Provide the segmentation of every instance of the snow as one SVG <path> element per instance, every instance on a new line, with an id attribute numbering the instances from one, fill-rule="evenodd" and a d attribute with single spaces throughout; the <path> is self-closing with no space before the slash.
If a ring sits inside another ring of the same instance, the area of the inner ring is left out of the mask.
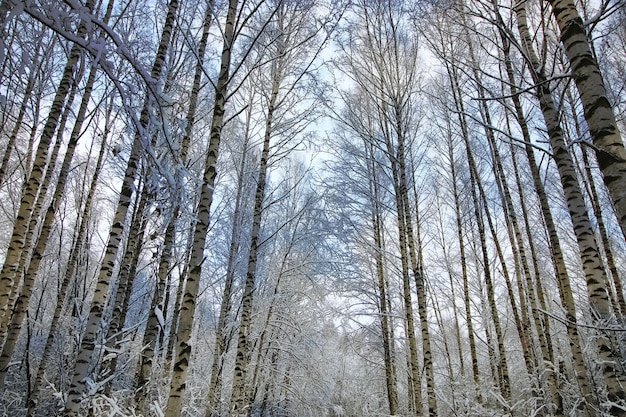
<path id="1" fill-rule="evenodd" d="M 163 314 L 163 313 L 159 307 L 157 305 L 154 310 L 155 317 L 157 318 L 159 325 L 163 331 L 165 328 L 165 320 Z"/>

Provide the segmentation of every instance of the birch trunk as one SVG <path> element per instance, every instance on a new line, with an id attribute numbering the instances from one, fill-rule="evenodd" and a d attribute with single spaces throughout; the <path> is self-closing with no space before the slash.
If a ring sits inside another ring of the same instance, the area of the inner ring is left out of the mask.
<path id="1" fill-rule="evenodd" d="M 551 350 L 549 327 L 547 318 L 543 320 L 538 306 L 528 260 L 524 246 L 524 241 L 518 224 L 512 199 L 506 185 L 504 185 L 506 207 L 510 217 L 513 231 L 517 245 L 525 279 L 531 314 L 538 338 L 542 357 L 542 364 L 539 371 L 546 376 L 550 398 L 550 403 L 548 407 L 548 414 L 554 414 L 558 416 L 563 414 L 563 404 L 558 390 L 556 378 L 554 372 L 553 356 Z M 510 41 L 504 29 L 504 22 L 497 8 L 497 1 L 492 1 L 496 9 L 500 37 L 503 47 L 504 61 L 511 98 L 518 120 L 524 121 L 523 109 L 517 90 L 510 54 Z M 528 234 L 530 231 L 525 200 L 522 193 L 521 182 L 515 157 L 514 145 L 510 144 L 515 178 L 520 194 L 521 211 Z M 529 244 L 535 275 L 535 281 L 542 299 L 543 294 L 537 261 L 531 236 L 529 236 Z M 528 135 L 528 129 L 523 126 L 522 135 Z M 500 167 L 501 177 L 505 182 L 504 171 Z M 541 305 L 545 312 L 545 305 Z"/>
<path id="2" fill-rule="evenodd" d="M 560 37 L 570 63 L 572 75 L 577 86 L 599 166 L 604 178 L 604 182 L 612 198 L 622 232 L 626 236 L 626 169 L 626 150 L 610 103 L 608 99 L 603 77 L 590 45 L 584 23 L 573 0 L 550 0 L 552 11 L 561 32 Z M 617 375 L 606 375 L 609 380 L 609 398 L 625 400 L 623 389 L 617 389 Z"/>
<path id="3" fill-rule="evenodd" d="M 559 120 L 560 116 L 552 97 L 548 82 L 533 51 L 527 26 L 524 5 L 516 7 L 519 30 L 531 62 L 531 69 L 543 117 L 545 121 L 551 146 L 573 225 L 579 249 L 594 321 L 601 326 L 612 325 L 614 320 L 607 291 L 608 281 L 599 253 L 598 248 L 573 162 L 567 146 Z M 599 331 L 596 338 L 604 380 L 607 386 L 611 412 L 617 415 L 626 415 L 626 409 L 614 404 L 626 401 L 626 393 L 624 389 L 626 378 L 619 362 L 619 355 L 614 349 L 614 345 L 610 340 L 613 335 L 605 331 Z"/>
<path id="4" fill-rule="evenodd" d="M 178 216 L 178 208 L 175 208 L 167 225 L 158 266 L 156 283 L 151 302 L 150 310 L 148 314 L 148 319 L 142 343 L 142 350 L 140 358 L 139 369 L 137 373 L 135 382 L 136 388 L 135 397 L 136 407 L 139 412 L 147 412 L 147 401 L 152 400 L 150 386 L 153 363 L 156 350 L 159 332 L 164 332 L 164 327 L 160 320 L 165 310 L 164 297 L 168 277 L 171 273 L 171 263 L 175 234 L 175 221 Z"/>
<path id="5" fill-rule="evenodd" d="M 53 178 L 57 165 L 57 160 L 63 138 L 63 131 L 69 116 L 77 88 L 77 83 L 72 83 L 66 104 L 59 123 L 56 140 L 53 146 L 47 166 L 37 194 L 35 200 L 26 229 L 25 237 L 19 258 L 17 273 L 14 278 L 15 284 L 10 295 L 8 304 L 10 312 L 1 317 L 0 322 L 0 335 L 1 345 L 4 346 L 5 342 L 10 344 L 15 342 L 8 339 L 16 337 L 15 332 L 16 323 L 13 319 L 13 312 L 18 302 L 23 305 L 23 299 L 30 294 L 32 283 L 28 281 L 26 288 L 24 288 L 24 273 L 28 268 L 40 228 L 41 218 L 41 213 L 46 209 L 45 204 L 47 195 L 47 191 Z M 75 77 L 80 78 L 81 69 Z M 14 327 L 12 330 L 8 330 L 10 325 Z"/>
<path id="6" fill-rule="evenodd" d="M 605 255 L 607 266 L 610 272 L 615 289 L 616 304 L 614 307 L 614 312 L 622 317 L 626 317 L 626 301 L 624 297 L 624 292 L 621 279 L 621 275 L 617 267 L 611 244 L 611 240 L 608 233 L 605 223 L 605 215 L 601 205 L 596 184 L 594 180 L 591 167 L 592 161 L 589 159 L 588 150 L 583 147 L 581 150 L 585 172 L 589 188 L 590 199 L 593 206 L 593 212 L 596 219 L 601 244 Z"/>
<path id="7" fill-rule="evenodd" d="M 507 403 L 503 406 L 509 411 L 511 398 L 510 383 L 503 333 L 496 303 L 495 296 L 493 278 L 491 273 L 490 266 L 483 215 L 480 210 L 480 205 L 476 191 L 478 179 L 472 152 L 469 146 L 468 138 L 466 136 L 466 149 L 468 165 L 470 166 L 470 186 L 475 218 L 477 224 L 482 256 L 482 267 L 486 290 L 489 309 L 494 328 L 498 353 L 497 358 L 497 372 L 499 375 L 499 385 L 502 396 Z"/>
<path id="8" fill-rule="evenodd" d="M 139 186 L 142 190 L 135 205 L 131 218 L 129 231 L 124 253 L 121 263 L 115 295 L 111 300 L 111 316 L 105 339 L 105 353 L 110 359 L 103 364 L 103 369 L 100 373 L 106 377 L 116 372 L 118 359 L 122 350 L 122 334 L 134 281 L 144 241 L 147 219 L 144 214 L 149 198 L 146 191 L 147 186 L 145 183 L 143 187 Z M 113 381 L 109 381 L 105 388 L 105 394 L 111 395 Z"/>
<path id="9" fill-rule="evenodd" d="M 582 157 L 582 165 L 585 169 L 580 171 L 580 175 L 585 185 L 586 190 L 593 209 L 593 214 L 596 219 L 599 238 L 599 242 L 604 252 L 607 267 L 610 272 L 615 289 L 614 296 L 611 297 L 614 313 L 623 317 L 626 313 L 626 303 L 621 282 L 620 275 L 617 268 L 610 241 L 605 224 L 605 216 L 599 199 L 598 190 L 593 175 L 591 161 L 588 152 L 590 151 L 587 147 L 583 145 L 580 150 Z M 567 101 L 569 102 L 573 121 L 575 128 L 576 137 L 583 137 L 583 133 L 575 113 L 574 106 L 574 99 L 569 88 L 566 93 Z M 612 295 L 611 288 L 607 288 Z M 580 162 L 575 165 L 580 166 Z"/>
<path id="10" fill-rule="evenodd" d="M 561 248 L 560 242 L 551 212 L 547 196 L 534 157 L 534 151 L 530 142 L 530 136 L 525 119 L 519 110 L 518 112 L 518 121 L 521 127 L 526 145 L 525 150 L 529 161 L 535 189 L 537 193 L 548 234 L 554 265 L 558 280 L 561 302 L 566 312 L 567 328 L 570 347 L 579 388 L 585 401 L 582 405 L 584 414 L 588 416 L 594 415 L 593 407 L 595 403 L 582 351 L 580 338 L 577 327 L 576 311 L 570 282 Z M 540 99 L 545 101 L 543 105 L 549 104 L 552 100 L 545 78 L 539 70 L 541 66 L 534 50 L 526 18 L 526 1 L 522 1 L 516 4 L 514 11 L 517 19 L 517 25 L 521 38 L 521 43 L 524 51 L 532 66 L 531 70 L 537 86 L 537 95 Z"/>
<path id="11" fill-rule="evenodd" d="M 430 335 L 428 325 L 427 311 L 425 289 L 425 279 L 423 269 L 423 263 L 418 255 L 421 251 L 421 245 L 416 245 L 413 228 L 411 212 L 409 205 L 409 199 L 406 176 L 405 150 L 403 137 L 404 133 L 399 124 L 395 127 L 398 133 L 398 149 L 396 159 L 399 172 L 399 190 L 402 207 L 406 231 L 406 240 L 414 279 L 416 287 L 416 294 L 420 319 L 420 327 L 422 338 L 422 351 L 424 371 L 426 377 L 427 389 L 428 415 L 436 416 L 437 412 L 437 407 L 436 398 L 434 390 L 434 377 L 432 357 L 432 351 L 430 343 Z M 396 119 L 400 120 L 399 112 L 396 112 Z M 419 230 L 419 220 L 415 225 Z M 419 214 L 416 214 L 416 219 L 419 219 Z"/>
<path id="12" fill-rule="evenodd" d="M 369 186 L 372 197 L 372 230 L 374 238 L 374 246 L 378 289 L 380 320 L 383 345 L 383 349 L 385 368 L 385 383 L 390 415 L 396 415 L 398 411 L 398 393 L 397 393 L 393 346 L 394 341 L 390 336 L 390 330 L 387 288 L 383 255 L 384 251 L 384 240 L 383 227 L 379 197 L 380 192 L 376 172 L 373 149 L 371 144 L 364 145 L 369 149 L 369 157 L 368 164 L 370 176 Z"/>
<path id="13" fill-rule="evenodd" d="M 511 282 L 501 246 L 497 237 L 484 188 L 475 167 L 469 169 L 474 169 L 479 192 L 482 200 L 488 224 L 501 265 L 507 288 L 509 300 L 514 317 L 514 321 L 520 341 L 526 368 L 529 374 L 533 373 L 535 369 L 534 352 L 531 345 L 532 339 L 529 330 L 530 326 L 527 311 L 525 290 L 519 278 L 522 272 L 528 278 L 529 270 L 523 242 L 521 237 L 512 199 L 504 170 L 502 161 L 494 133 L 490 107 L 489 109 L 486 93 L 473 47 L 472 42 L 468 41 L 469 51 L 473 73 L 479 98 L 479 107 L 486 138 L 491 152 L 493 173 L 504 211 L 510 245 L 514 255 L 514 267 L 518 290 L 519 310 L 516 304 L 513 287 Z M 504 24 L 494 0 L 497 22 L 506 66 L 509 59 L 510 42 L 503 30 Z M 539 387 L 535 386 L 533 396 L 537 396 L 536 389 Z M 465 29 L 468 40 L 470 36 L 469 32 Z"/>
<path id="14" fill-rule="evenodd" d="M 437 204 L 439 216 L 439 226 L 441 246 L 444 256 L 448 278 L 448 282 L 451 294 L 452 309 L 454 320 L 454 340 L 456 344 L 456 353 L 458 357 L 459 365 L 459 373 L 461 377 L 465 376 L 465 360 L 461 335 L 461 327 L 459 317 L 459 308 L 458 304 L 456 286 L 454 277 L 455 273 L 451 263 L 451 256 L 449 252 L 451 246 L 448 243 L 444 233 L 446 229 L 443 223 L 443 214 L 441 211 L 441 204 Z M 449 370 L 449 376 L 450 382 L 456 380 L 454 373 L 452 358 L 452 354 L 448 352 Z M 439 312 L 439 326 L 443 329 L 444 321 L 442 315 Z M 437 296 L 432 297 L 437 303 L 435 311 L 439 311 Z M 451 144 L 449 135 L 446 142 Z M 438 191 L 437 193 L 437 198 L 439 199 Z M 457 192 L 454 189 L 453 193 Z"/>
<path id="15" fill-rule="evenodd" d="M 27 181 L 23 186 L 19 209 L 13 226 L 13 230 L 10 242 L 0 274 L 0 317 L 6 317 L 7 310 L 10 306 L 10 294 L 16 291 L 19 264 L 23 253 L 28 226 L 35 206 L 36 198 L 41 186 L 49 155 L 49 149 L 68 95 L 75 77 L 76 67 L 82 54 L 82 49 L 75 44 L 71 50 L 50 108 L 49 114 L 41 134 L 35 156 L 32 169 Z M 76 36 L 80 38 L 84 37 L 88 29 L 82 21 L 77 30 Z M 88 0 L 85 8 L 91 12 L 94 7 L 94 0 Z M 6 334 L 0 334 L 3 339 Z"/>
<path id="16" fill-rule="evenodd" d="M 486 245 L 486 237 L 484 223 L 476 190 L 480 186 L 472 151 L 469 142 L 469 133 L 464 115 L 465 113 L 464 106 L 461 100 L 460 89 L 458 81 L 458 76 L 454 70 L 449 69 L 450 80 L 453 87 L 453 93 L 456 107 L 459 111 L 458 116 L 465 148 L 466 159 L 468 164 L 470 176 L 470 192 L 473 204 L 475 218 L 481 243 L 483 271 L 487 293 L 489 307 L 494 327 L 498 349 L 498 354 L 497 359 L 498 363 L 497 370 L 499 375 L 499 384 L 503 398 L 507 401 L 507 408 L 510 403 L 510 384 L 503 336 L 497 307 L 495 302 L 494 287 L 490 269 L 490 265 L 488 253 Z"/>
<path id="17" fill-rule="evenodd" d="M 410 372 L 408 373 L 409 383 L 410 410 L 414 410 L 416 416 L 421 416 L 423 412 L 422 396 L 421 389 L 421 379 L 419 370 L 417 342 L 415 336 L 415 330 L 413 306 L 411 294 L 409 267 L 409 259 L 407 237 L 405 213 L 403 209 L 404 206 L 399 183 L 399 176 L 397 164 L 392 156 L 392 172 L 395 194 L 396 212 L 400 253 L 404 305 L 405 313 L 405 336 L 408 340 L 409 350 L 408 364 Z"/>
<path id="18" fill-rule="evenodd" d="M 243 296 L 241 304 L 241 314 L 231 396 L 231 409 L 234 416 L 240 416 L 249 405 L 249 399 L 247 395 L 246 382 L 247 368 L 251 349 L 249 338 L 254 297 L 253 293 L 255 285 L 258 253 L 258 241 L 260 233 L 267 177 L 270 142 L 273 131 L 274 114 L 276 110 L 277 101 L 282 75 L 282 55 L 285 51 L 280 51 L 278 61 L 272 63 L 272 83 L 270 96 L 267 108 L 263 146 L 261 154 L 253 214 L 247 272 Z"/>
<path id="19" fill-rule="evenodd" d="M 166 284 L 170 275 L 171 261 L 175 236 L 175 226 L 178 219 L 180 202 L 176 201 L 166 228 L 161 257 L 157 273 L 157 280 L 142 344 L 145 347 L 142 352 L 136 381 L 137 389 L 135 397 L 139 410 L 144 411 L 146 407 L 146 399 L 148 395 L 150 378 L 159 331 L 163 333 L 165 329 L 161 327 L 158 316 L 159 311 L 162 317 L 167 306 L 164 299 L 164 294 L 166 290 Z M 186 118 L 185 131 L 181 143 L 180 157 L 182 163 L 186 163 L 188 151 L 195 122 L 196 112 L 204 67 L 204 61 L 210 28 L 213 17 L 213 8 L 214 2 L 209 0 L 206 7 L 201 38 L 198 46 L 197 59 Z"/>
<path id="20" fill-rule="evenodd" d="M 76 116 L 74 127 L 70 136 L 51 202 L 46 211 L 32 254 L 30 262 L 24 262 L 26 253 L 22 254 L 20 264 L 26 268 L 20 293 L 12 310 L 9 329 L 0 356 L 0 387 L 4 384 L 8 364 L 15 349 L 23 321 L 26 316 L 31 295 L 37 276 L 40 264 L 46 250 L 50 234 L 53 228 L 54 219 L 65 195 L 65 188 L 69 175 L 71 162 L 82 131 L 95 78 L 96 69 L 92 69 L 87 81 L 79 110 Z M 35 206 L 27 235 L 27 242 L 33 242 L 37 233 L 34 221 L 43 205 L 43 200 Z M 47 188 L 51 180 L 54 163 L 53 159 L 43 181 L 43 191 Z M 52 159 L 59 150 L 56 144 Z M 38 200 L 42 200 L 45 193 L 41 192 Z M 56 143 L 60 143 L 60 136 Z"/>
<path id="21" fill-rule="evenodd" d="M 230 0 L 228 4 L 228 11 L 223 33 L 224 37 L 220 68 L 218 79 L 215 85 L 215 100 L 210 132 L 209 145 L 205 162 L 196 222 L 193 229 L 193 241 L 186 279 L 185 289 L 181 304 L 177 333 L 178 337 L 175 348 L 174 366 L 165 415 L 167 417 L 178 417 L 182 409 L 191 352 L 191 337 L 193 321 L 198 293 L 206 239 L 206 234 L 209 227 L 210 208 L 212 203 L 216 177 L 216 166 L 222 129 L 224 121 L 224 115 L 230 77 L 230 68 L 232 49 L 235 37 L 236 14 L 238 6 L 238 0 Z"/>
<path id="22" fill-rule="evenodd" d="M 104 257 L 97 277 L 97 281 L 88 317 L 67 398 L 64 413 L 65 417 L 77 417 L 80 412 L 83 397 L 86 393 L 86 383 L 91 371 L 92 362 L 100 352 L 96 352 L 101 326 L 101 322 L 106 305 L 109 286 L 111 282 L 116 259 L 126 221 L 127 214 L 131 203 L 138 164 L 141 158 L 144 144 L 147 140 L 144 133 L 150 121 L 149 100 L 148 97 L 142 110 L 139 121 L 140 125 L 133 142 L 126 168 L 115 214 L 108 238 Z M 160 78 L 167 50 L 172 33 L 175 18 L 179 4 L 177 0 L 171 0 L 168 6 L 167 14 L 157 52 L 151 71 L 151 76 L 155 81 Z"/>
<path id="23" fill-rule="evenodd" d="M 46 57 L 45 52 L 40 60 L 40 55 L 41 41 L 36 44 L 33 55 L 32 62 L 38 64 L 33 68 L 29 74 L 22 101 L 14 126 L 10 133 L 0 166 L 0 186 L 2 186 L 7 178 L 10 160 L 20 131 L 23 127 L 24 118 L 29 107 L 29 103 L 32 98 L 32 94 L 36 84 L 36 81 L 41 71 L 41 69 Z M 51 49 L 54 45 L 54 42 L 50 47 Z M 0 48 L 3 46 L 0 43 Z M 1 4 L 0 9 L 2 9 Z"/>
<path id="24" fill-rule="evenodd" d="M 232 336 L 226 332 L 227 319 L 232 307 L 232 295 L 235 276 L 235 262 L 240 250 L 240 246 L 242 214 L 243 185 L 246 174 L 246 166 L 250 134 L 250 123 L 252 115 L 252 106 L 249 106 L 246 118 L 246 124 L 242 154 L 239 169 L 232 227 L 231 229 L 229 250 L 225 280 L 217 326 L 209 387 L 208 395 L 207 414 L 211 416 L 220 415 L 221 407 L 222 374 L 225 355 Z"/>
<path id="25" fill-rule="evenodd" d="M 471 309 L 471 297 L 469 289 L 469 285 L 465 247 L 465 243 L 461 211 L 460 197 L 457 182 L 457 178 L 453 148 L 451 138 L 448 138 L 448 156 L 450 163 L 450 168 L 453 194 L 458 244 L 459 242 L 461 272 L 463 283 L 463 294 L 466 324 L 467 328 L 470 351 L 470 357 L 473 380 L 477 389 L 480 383 L 474 328 Z"/>
<path id="26" fill-rule="evenodd" d="M 113 108 L 109 107 L 105 121 L 104 131 L 102 137 L 102 141 L 96 164 L 95 171 L 85 201 L 80 218 L 74 246 L 70 253 L 70 257 L 60 286 L 52 319 L 41 360 L 37 368 L 31 396 L 28 403 L 28 415 L 33 416 L 39 411 L 41 395 L 44 383 L 46 366 L 50 358 L 57 334 L 59 330 L 59 324 L 60 320 L 63 315 L 63 310 L 67 297 L 67 293 L 77 268 L 79 253 L 87 232 L 88 220 L 104 159 L 108 135 L 110 131 L 112 119 L 110 115 Z"/>

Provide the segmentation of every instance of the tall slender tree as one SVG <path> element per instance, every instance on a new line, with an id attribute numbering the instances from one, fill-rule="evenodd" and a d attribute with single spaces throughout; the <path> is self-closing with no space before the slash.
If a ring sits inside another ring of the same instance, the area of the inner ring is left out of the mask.
<path id="1" fill-rule="evenodd" d="M 182 409 L 191 352 L 191 347 L 190 343 L 193 321 L 199 289 L 202 265 L 204 261 L 204 250 L 209 222 L 209 215 L 214 193 L 216 176 L 216 165 L 224 120 L 225 109 L 231 77 L 230 68 L 236 36 L 236 27 L 239 2 L 235 0 L 229 0 L 227 14 L 223 29 L 223 45 L 219 72 L 214 92 L 214 105 L 210 131 L 209 143 L 203 170 L 202 182 L 197 213 L 198 222 L 194 224 L 193 241 L 185 283 L 185 289 L 181 304 L 181 311 L 177 329 L 178 335 L 175 352 L 174 366 L 165 415 L 171 417 L 180 415 Z"/>
<path id="2" fill-rule="evenodd" d="M 626 149 L 609 100 L 601 71 L 595 56 L 592 51 L 584 23 L 573 0 L 550 0 L 552 11 L 560 30 L 560 37 L 571 66 L 572 75 L 578 90 L 599 166 L 603 176 L 605 184 L 611 195 L 622 231 L 626 239 L 626 192 L 622 185 L 626 180 Z M 621 400 L 625 399 L 623 394 L 616 394 Z"/>
<path id="3" fill-rule="evenodd" d="M 106 251 L 99 271 L 94 294 L 91 304 L 86 328 L 83 335 L 66 402 L 64 412 L 67 417 L 76 416 L 80 413 L 83 397 L 86 393 L 86 385 L 94 362 L 99 360 L 95 357 L 98 339 L 101 330 L 103 315 L 108 296 L 108 290 L 112 279 L 115 262 L 125 226 L 127 214 L 131 203 L 139 162 L 142 156 L 147 139 L 146 133 L 150 120 L 150 109 L 151 97 L 148 95 L 141 113 L 126 168 L 116 210 L 109 234 Z M 153 80 L 158 80 L 161 76 L 162 70 L 173 29 L 179 3 L 177 0 L 171 0 L 168 5 L 167 12 L 160 41 L 150 74 Z"/>
<path id="4" fill-rule="evenodd" d="M 553 155 L 559 174 L 582 260 L 582 266 L 586 278 L 587 290 L 594 317 L 599 323 L 611 323 L 613 317 L 607 291 L 608 280 L 598 252 L 598 246 L 591 225 L 575 168 L 568 148 L 566 144 L 558 110 L 552 96 L 549 83 L 543 70 L 544 66 L 538 59 L 534 51 L 526 20 L 524 2 L 515 7 L 517 16 L 518 27 L 525 50 L 530 60 L 532 76 L 537 86 L 537 95 L 547 128 Z M 618 356 L 611 344 L 610 334 L 602 334 L 596 339 L 603 366 L 604 379 L 608 389 L 609 400 L 614 403 L 624 400 L 625 392 L 623 387 L 626 382 L 624 372 L 615 360 Z M 611 412 L 622 413 L 623 409 L 619 405 Z"/>
<path id="5" fill-rule="evenodd" d="M 73 45 L 69 55 L 44 127 L 37 148 L 32 170 L 28 177 L 28 181 L 24 184 L 18 213 L 14 223 L 11 241 L 0 274 L 0 316 L 4 317 L 9 307 L 9 301 L 10 295 L 18 285 L 17 276 L 19 263 L 24 250 L 25 237 L 35 202 L 48 162 L 48 154 L 50 145 L 55 132 L 69 91 L 73 82 L 78 62 L 82 55 L 82 49 L 77 45 Z M 77 38 L 84 38 L 87 32 L 86 22 L 80 22 L 76 34 Z M 86 4 L 86 10 L 91 13 L 95 6 L 95 2 L 90 0 Z"/>

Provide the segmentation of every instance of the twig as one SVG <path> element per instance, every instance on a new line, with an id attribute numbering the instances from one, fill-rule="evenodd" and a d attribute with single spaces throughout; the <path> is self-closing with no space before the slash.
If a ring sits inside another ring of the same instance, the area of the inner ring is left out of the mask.
<path id="1" fill-rule="evenodd" d="M 594 325 L 590 325 L 572 322 L 566 319 L 558 317 L 555 315 L 542 309 L 538 308 L 539 311 L 548 316 L 568 326 L 578 326 L 597 330 L 602 331 L 615 331 L 626 332 L 626 327 L 622 326 L 618 327 L 603 327 Z"/>

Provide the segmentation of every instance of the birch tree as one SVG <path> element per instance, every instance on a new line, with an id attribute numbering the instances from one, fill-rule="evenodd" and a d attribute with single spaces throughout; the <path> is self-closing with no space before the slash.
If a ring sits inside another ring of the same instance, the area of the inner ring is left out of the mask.
<path id="1" fill-rule="evenodd" d="M 241 317 L 239 326 L 234 375 L 231 396 L 231 412 L 237 415 L 249 407 L 250 391 L 257 387 L 247 388 L 247 377 L 251 351 L 250 334 L 254 300 L 253 294 L 257 280 L 257 266 L 261 244 L 266 242 L 261 240 L 262 217 L 265 211 L 266 201 L 266 189 L 270 180 L 269 176 L 273 163 L 289 156 L 307 136 L 303 132 L 316 116 L 314 110 L 315 101 L 306 103 L 308 93 L 307 78 L 315 76 L 312 68 L 325 41 L 323 33 L 325 23 L 332 25 L 332 21 L 310 24 L 309 21 L 317 11 L 318 4 L 314 2 L 304 5 L 286 2 L 269 2 L 270 16 L 257 46 L 261 48 L 260 59 L 269 61 L 267 65 L 269 72 L 267 77 L 263 75 L 264 68 L 252 75 L 257 84 L 256 88 L 260 88 L 261 104 L 264 108 L 261 133 L 262 137 L 260 156 L 251 227 L 246 277 L 241 307 Z M 269 91 L 264 89 L 262 85 L 269 85 Z"/>
<path id="2" fill-rule="evenodd" d="M 87 379 L 90 373 L 96 350 L 97 339 L 101 329 L 101 319 L 108 295 L 108 289 L 111 282 L 115 260 L 125 225 L 127 214 L 133 194 L 134 183 L 136 179 L 137 167 L 146 141 L 145 130 L 148 126 L 150 117 L 149 101 L 151 97 L 147 97 L 145 105 L 140 116 L 138 130 L 135 136 L 127 164 L 115 214 L 108 238 L 107 249 L 99 272 L 94 295 L 91 305 L 86 329 L 82 339 L 81 345 L 66 402 L 65 415 L 74 417 L 80 413 L 81 405 L 85 391 Z M 173 27 L 178 5 L 177 0 L 173 0 L 168 4 L 167 14 L 157 53 L 150 74 L 155 81 L 161 77 L 162 68 Z"/>
<path id="3" fill-rule="evenodd" d="M 204 259 L 204 250 L 209 222 L 209 215 L 214 193 L 216 174 L 216 165 L 224 120 L 225 107 L 228 96 L 228 90 L 231 78 L 230 70 L 234 44 L 236 39 L 236 19 L 239 5 L 237 0 L 229 0 L 227 14 L 223 29 L 223 45 L 219 72 L 214 92 L 214 107 L 211 124 L 209 143 L 203 170 L 202 182 L 197 213 L 198 221 L 194 223 L 193 242 L 185 284 L 185 290 L 182 300 L 174 362 L 174 366 L 166 410 L 166 416 L 170 417 L 178 416 L 182 409 L 191 352 L 191 346 L 190 342 L 195 309 L 198 293 L 202 266 Z"/>
<path id="4" fill-rule="evenodd" d="M 553 14 L 560 29 L 560 37 L 571 66 L 572 76 L 576 84 L 585 112 L 585 118 L 587 122 L 599 166 L 604 178 L 604 182 L 611 195 L 622 231 L 626 237 L 626 196 L 622 185 L 626 178 L 626 149 L 610 103 L 601 71 L 595 56 L 592 52 L 586 29 L 575 2 L 571 0 L 554 0 L 549 2 L 552 8 Z M 619 393 L 618 398 L 624 400 L 624 395 Z"/>
<path id="5" fill-rule="evenodd" d="M 23 186 L 21 202 L 14 226 L 11 241 L 0 274 L 0 315 L 5 322 L 9 306 L 9 298 L 12 291 L 19 285 L 17 269 L 24 249 L 25 237 L 32 212 L 34 208 L 36 197 L 47 166 L 48 153 L 52 138 L 56 131 L 61 114 L 76 71 L 76 66 L 82 54 L 81 47 L 73 45 L 60 81 L 45 125 L 42 131 L 33 165 L 28 181 Z M 76 37 L 83 38 L 87 32 L 86 24 L 84 22 L 78 26 Z M 91 12 L 94 8 L 94 2 L 90 1 L 86 5 L 86 9 Z"/>
<path id="6" fill-rule="evenodd" d="M 547 127 L 554 158 L 558 168 L 577 240 L 587 284 L 587 288 L 594 315 L 603 322 L 611 322 L 612 313 L 608 298 L 606 273 L 601 263 L 596 240 L 593 233 L 585 204 L 572 160 L 564 140 L 562 127 L 559 122 L 558 111 L 553 101 L 549 85 L 542 70 L 543 65 L 539 62 L 533 48 L 525 17 L 525 6 L 522 2 L 516 8 L 518 27 L 525 50 L 530 58 L 535 82 L 539 85 L 537 89 L 537 94 Z M 623 372 L 617 365 L 615 361 L 616 355 L 606 334 L 597 339 L 599 352 L 602 358 L 604 378 L 608 388 L 609 401 L 614 402 L 624 398 L 624 392 L 622 387 Z M 613 412 L 617 412 L 621 407 L 617 407 Z"/>

